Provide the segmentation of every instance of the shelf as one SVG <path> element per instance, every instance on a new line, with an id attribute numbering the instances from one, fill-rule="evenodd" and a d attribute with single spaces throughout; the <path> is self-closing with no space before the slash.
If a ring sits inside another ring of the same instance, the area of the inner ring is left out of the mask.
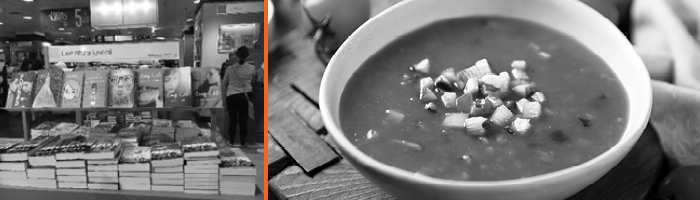
<path id="1" fill-rule="evenodd" d="M 97 199 L 103 200 L 122 199 L 139 200 L 137 199 L 152 200 L 165 200 L 170 199 L 174 200 L 189 199 L 234 200 L 254 200 L 263 199 L 263 194 L 257 192 L 256 196 L 245 196 L 215 195 L 193 194 L 178 192 L 148 191 L 116 190 L 114 191 L 108 190 L 70 189 L 49 189 L 22 187 L 0 186 L 0 194 L 2 194 L 3 199 L 19 199 L 30 200 L 34 199 L 38 200 L 43 199 Z"/>
<path id="2" fill-rule="evenodd" d="M 25 111 L 42 112 L 55 111 L 59 112 L 82 111 L 88 111 L 86 112 L 95 111 L 109 111 L 113 110 L 126 111 L 175 111 L 173 110 L 182 111 L 196 111 L 216 109 L 226 109 L 222 107 L 213 108 L 191 107 L 177 107 L 163 108 L 141 107 L 137 107 L 135 108 L 0 108 L 12 112 L 21 112 Z"/>

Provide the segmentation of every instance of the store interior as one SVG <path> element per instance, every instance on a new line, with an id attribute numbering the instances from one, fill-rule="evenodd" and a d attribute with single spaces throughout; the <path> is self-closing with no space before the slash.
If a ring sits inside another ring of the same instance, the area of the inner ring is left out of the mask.
<path id="1" fill-rule="evenodd" d="M 264 114 L 264 89 L 262 79 L 264 75 L 264 2 L 260 0 L 0 0 L 0 193 L 24 199 L 43 199 L 59 197 L 89 199 L 262 199 L 263 178 Z M 115 144 L 113 159 L 114 171 L 107 177 L 95 176 L 97 167 L 108 169 L 109 161 L 90 159 L 95 147 L 103 148 L 108 144 Z M 77 148 L 81 156 L 66 159 L 60 158 L 61 148 Z M 30 145 L 19 159 L 6 156 L 23 145 Z M 168 170 L 161 169 L 162 149 L 168 149 L 165 154 L 180 156 L 166 157 Z M 150 158 L 133 162 L 126 158 L 140 153 Z M 53 169 L 52 177 L 37 176 L 35 171 Z M 148 166 L 137 174 L 121 170 L 126 169 Z M 40 162 L 47 154 L 52 159 L 48 164 Z M 68 169 L 83 172 L 76 174 L 64 174 Z M 247 131 L 241 131 L 241 123 L 247 124 Z M 227 101 L 229 96 L 235 96 L 239 100 Z M 65 168 L 69 161 L 78 165 Z M 44 153 L 44 149 L 58 149 Z"/>

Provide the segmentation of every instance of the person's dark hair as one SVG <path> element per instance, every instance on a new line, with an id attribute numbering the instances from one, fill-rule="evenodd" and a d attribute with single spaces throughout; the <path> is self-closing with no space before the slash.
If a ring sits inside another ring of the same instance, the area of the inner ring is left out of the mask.
<path id="1" fill-rule="evenodd" d="M 238 48 L 236 52 L 236 55 L 239 59 L 239 64 L 244 64 L 245 62 L 245 61 L 249 55 L 249 49 L 245 46 L 241 46 L 243 47 Z"/>
<path id="2" fill-rule="evenodd" d="M 29 54 L 29 58 L 37 58 L 38 55 L 37 52 L 30 52 Z"/>

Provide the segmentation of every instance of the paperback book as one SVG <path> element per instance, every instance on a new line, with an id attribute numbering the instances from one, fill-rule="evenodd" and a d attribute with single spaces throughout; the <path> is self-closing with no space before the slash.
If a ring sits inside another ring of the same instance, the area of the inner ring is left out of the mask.
<path id="1" fill-rule="evenodd" d="M 109 71 L 103 70 L 97 71 L 85 71 L 84 74 L 83 94 L 82 107 L 87 108 L 102 108 L 107 107 L 108 85 L 108 79 Z"/>
<path id="2" fill-rule="evenodd" d="M 11 76 L 11 80 L 9 82 L 9 88 L 7 100 L 6 107 L 17 108 L 28 108 L 32 107 L 33 101 L 34 84 L 37 78 L 37 74 L 34 70 L 29 72 L 23 72 L 15 73 Z"/>
<path id="3" fill-rule="evenodd" d="M 191 67 L 181 67 L 179 68 L 171 68 L 165 69 L 163 77 L 165 100 L 164 107 L 191 107 L 193 102 L 191 87 Z"/>
<path id="4" fill-rule="evenodd" d="M 135 81 L 135 74 L 133 70 L 125 68 L 119 68 L 121 69 L 111 70 L 109 78 L 109 95 L 110 99 L 109 103 L 109 107 L 118 108 L 131 108 L 135 107 L 134 99 L 136 82 Z"/>
<path id="5" fill-rule="evenodd" d="M 136 98 L 138 107 L 163 107 L 164 103 L 163 80 L 163 69 L 141 69 L 137 70 L 138 80 L 138 94 Z"/>
<path id="6" fill-rule="evenodd" d="M 192 74 L 193 92 L 195 107 L 212 108 L 223 107 L 222 99 L 221 82 L 221 78 L 219 74 L 219 69 L 212 67 L 201 67 L 197 68 L 191 68 Z"/>
<path id="7" fill-rule="evenodd" d="M 37 108 L 53 108 L 58 107 L 61 99 L 61 88 L 63 84 L 63 78 L 64 74 L 63 70 L 56 68 L 52 68 L 46 69 L 39 70 L 36 81 L 34 102 L 32 107 Z"/>
<path id="8" fill-rule="evenodd" d="M 84 72 L 80 71 L 75 72 L 64 72 L 64 81 L 62 89 L 61 102 L 61 107 L 66 108 L 80 108 L 81 106 L 83 90 L 83 86 Z"/>

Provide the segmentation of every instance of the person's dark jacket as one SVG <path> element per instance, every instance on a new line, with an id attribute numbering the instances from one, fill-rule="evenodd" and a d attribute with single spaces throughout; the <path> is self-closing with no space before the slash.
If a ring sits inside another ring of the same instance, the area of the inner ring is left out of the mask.
<path id="1" fill-rule="evenodd" d="M 44 64 L 43 61 L 40 60 L 36 58 L 30 58 L 23 61 L 21 66 L 20 69 L 21 71 L 25 71 L 38 70 L 42 68 L 43 68 Z"/>

